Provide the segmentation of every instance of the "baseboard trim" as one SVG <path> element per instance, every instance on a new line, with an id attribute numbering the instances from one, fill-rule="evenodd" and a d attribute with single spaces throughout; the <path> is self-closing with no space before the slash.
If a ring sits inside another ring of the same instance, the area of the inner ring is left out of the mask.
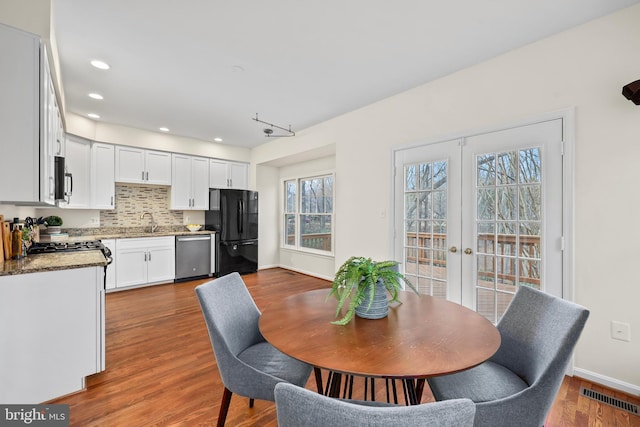
<path id="1" fill-rule="evenodd" d="M 597 383 L 610 388 L 615 389 L 634 396 L 640 396 L 640 386 L 632 384 L 613 378 L 583 369 L 579 368 L 574 368 L 574 376 L 580 377 L 595 383 Z"/>
<path id="2" fill-rule="evenodd" d="M 299 273 L 318 278 L 326 280 L 332 282 L 334 278 L 333 276 L 329 277 L 329 276 L 320 275 L 316 273 L 308 271 L 302 269 L 294 268 L 290 266 L 284 265 L 279 265 L 278 267 L 288 270 L 294 271 Z"/>

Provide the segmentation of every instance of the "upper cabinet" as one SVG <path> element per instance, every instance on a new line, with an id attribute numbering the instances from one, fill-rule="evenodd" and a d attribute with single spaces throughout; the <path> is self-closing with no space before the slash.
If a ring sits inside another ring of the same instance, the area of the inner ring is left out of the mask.
<path id="1" fill-rule="evenodd" d="M 115 174 L 117 182 L 164 185 L 171 185 L 171 153 L 143 149 L 125 146 L 115 146 Z"/>
<path id="2" fill-rule="evenodd" d="M 59 202 L 59 207 L 64 208 L 87 209 L 91 208 L 91 141 L 85 139 L 74 135 L 69 134 L 66 138 L 65 145 L 65 180 L 67 181 L 65 187 L 65 199 Z"/>
<path id="3" fill-rule="evenodd" d="M 7 26 L 0 24 L 0 55 L 6 60 L 0 61 L 0 128 L 2 132 L 0 138 L 0 182 L 6 183 L 0 187 L 0 202 L 7 202 L 17 204 L 55 204 L 54 179 L 54 156 L 64 154 L 63 125 L 52 81 L 45 47 L 38 36 Z"/>
<path id="4" fill-rule="evenodd" d="M 248 165 L 244 163 L 230 162 L 211 158 L 209 166 L 209 175 L 210 179 L 209 184 L 210 188 L 223 188 L 248 189 Z"/>
<path id="5" fill-rule="evenodd" d="M 91 146 L 91 204 L 93 209 L 111 210 L 115 208 L 115 147 L 109 144 L 93 142 Z"/>
<path id="6" fill-rule="evenodd" d="M 192 210 L 207 210 L 209 198 L 209 159 L 179 154 L 172 154 L 172 175 L 171 200 L 171 209 Z"/>

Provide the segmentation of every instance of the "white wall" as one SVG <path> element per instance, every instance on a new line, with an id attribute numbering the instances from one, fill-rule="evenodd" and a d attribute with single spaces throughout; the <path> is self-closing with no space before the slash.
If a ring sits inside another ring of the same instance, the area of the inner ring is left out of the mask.
<path id="1" fill-rule="evenodd" d="M 336 265 L 353 254 L 382 258 L 393 256 L 388 215 L 384 218 L 377 213 L 388 208 L 390 197 L 390 148 L 412 141 L 427 140 L 507 123 L 574 106 L 576 113 L 575 142 L 575 301 L 591 309 L 591 315 L 577 348 L 575 362 L 578 374 L 640 395 L 640 322 L 638 274 L 635 256 L 640 233 L 634 227 L 640 214 L 640 203 L 635 186 L 640 180 L 640 169 L 636 164 L 640 154 L 640 108 L 621 96 L 622 86 L 640 78 L 640 6 L 635 6 L 554 36 L 305 130 L 295 146 L 322 147 L 328 140 L 336 146 Z M 290 139 L 280 139 L 261 146 L 253 152 L 254 163 L 269 162 L 296 152 Z M 631 342 L 616 341 L 610 338 L 610 320 L 631 323 Z"/>
<path id="2" fill-rule="evenodd" d="M 255 181 L 255 187 L 258 192 L 259 202 L 259 219 L 258 238 L 259 242 L 258 265 L 259 269 L 276 267 L 280 265 L 279 253 L 278 226 L 278 205 L 279 195 L 277 181 L 278 183 L 278 168 L 261 165 L 254 169 L 255 173 L 251 174 Z"/>

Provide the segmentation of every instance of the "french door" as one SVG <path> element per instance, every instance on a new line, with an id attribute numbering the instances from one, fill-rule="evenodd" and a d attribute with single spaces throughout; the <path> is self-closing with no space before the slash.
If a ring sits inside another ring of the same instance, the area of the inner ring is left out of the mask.
<path id="1" fill-rule="evenodd" d="M 396 259 L 402 260 L 405 275 L 420 292 L 458 302 L 479 312 L 495 323 L 499 319 L 519 286 L 530 286 L 562 297 L 563 279 L 563 159 L 563 118 L 395 151 L 395 243 Z"/>

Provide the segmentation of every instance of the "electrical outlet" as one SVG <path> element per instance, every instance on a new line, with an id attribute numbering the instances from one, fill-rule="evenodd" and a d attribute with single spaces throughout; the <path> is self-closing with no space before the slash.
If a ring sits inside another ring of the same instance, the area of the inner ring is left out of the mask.
<path id="1" fill-rule="evenodd" d="M 99 217 L 91 217 L 91 223 L 94 225 L 98 225 L 100 224 L 100 220 Z"/>
<path id="2" fill-rule="evenodd" d="M 630 328 L 630 324 L 617 321 L 611 321 L 611 338 L 619 340 L 629 342 L 631 341 Z"/>
<path id="3" fill-rule="evenodd" d="M 185 216 L 184 219 L 184 223 L 186 224 L 190 224 L 190 218 L 189 216 Z"/>

